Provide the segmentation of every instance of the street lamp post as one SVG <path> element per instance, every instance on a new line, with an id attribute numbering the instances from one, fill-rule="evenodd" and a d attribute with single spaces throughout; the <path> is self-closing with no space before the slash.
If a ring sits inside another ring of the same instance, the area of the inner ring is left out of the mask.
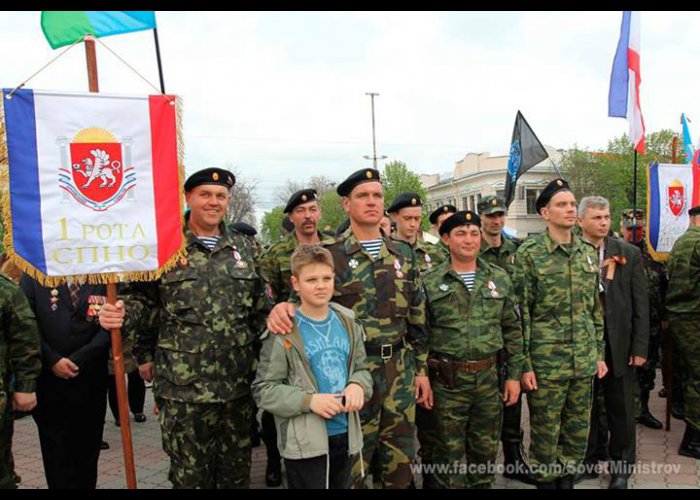
<path id="1" fill-rule="evenodd" d="M 376 171 L 377 168 L 377 160 L 385 159 L 388 157 L 383 155 L 377 158 L 376 147 L 375 122 L 374 105 L 374 97 L 379 95 L 378 93 L 368 92 L 364 95 L 369 95 L 371 99 L 372 125 L 373 156 L 372 157 L 365 155 L 364 158 L 373 160 L 373 166 Z"/>

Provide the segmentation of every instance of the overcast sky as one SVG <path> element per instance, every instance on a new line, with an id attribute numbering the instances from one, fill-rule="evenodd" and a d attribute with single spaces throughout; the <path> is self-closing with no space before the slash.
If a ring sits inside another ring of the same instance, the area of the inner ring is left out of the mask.
<path id="1" fill-rule="evenodd" d="M 447 172 L 469 151 L 507 155 L 516 111 L 520 109 L 542 142 L 557 148 L 604 149 L 608 140 L 628 131 L 625 119 L 607 117 L 607 99 L 611 66 L 619 35 L 621 12 L 438 12 L 156 12 L 167 92 L 183 96 L 187 173 L 209 166 L 233 165 L 247 178 L 257 180 L 260 207 L 267 208 L 286 179 L 304 180 L 313 175 L 325 175 L 337 181 L 372 162 L 362 158 L 373 153 L 369 91 L 381 94 L 375 100 L 377 154 L 402 161 L 419 174 Z M 680 112 L 698 120 L 690 125 L 694 142 L 700 129 L 700 44 L 694 30 L 685 27 L 700 25 L 700 13 L 643 12 L 641 23 L 641 101 L 647 132 L 668 128 L 680 131 Z M 0 47 L 4 47 L 0 75 L 2 87 L 15 87 L 63 49 L 51 50 L 40 29 L 40 11 L 0 12 Z M 79 44 L 28 83 L 27 88 L 87 91 L 84 50 Z M 158 87 L 158 77 L 152 31 L 100 39 Z M 100 90 L 106 93 L 147 94 L 154 90 L 97 43 Z"/>

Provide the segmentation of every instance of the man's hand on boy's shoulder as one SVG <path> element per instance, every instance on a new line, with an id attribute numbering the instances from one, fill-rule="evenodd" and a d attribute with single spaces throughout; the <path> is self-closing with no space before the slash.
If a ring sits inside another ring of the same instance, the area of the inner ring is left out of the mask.
<path id="1" fill-rule="evenodd" d="M 364 390 L 362 386 L 356 383 L 351 383 L 343 390 L 344 404 L 343 408 L 345 412 L 360 411 L 364 404 Z"/>
<path id="2" fill-rule="evenodd" d="M 293 325 L 293 319 L 295 312 L 295 304 L 288 302 L 282 302 L 277 304 L 276 304 L 270 312 L 267 319 L 267 328 L 271 333 L 284 335 L 291 333 Z"/>

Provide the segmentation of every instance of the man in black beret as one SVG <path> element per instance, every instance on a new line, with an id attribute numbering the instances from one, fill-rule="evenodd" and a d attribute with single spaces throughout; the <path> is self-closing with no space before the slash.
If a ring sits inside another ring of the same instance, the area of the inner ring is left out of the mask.
<path id="1" fill-rule="evenodd" d="M 439 233 L 439 229 L 441 224 L 449 217 L 453 214 L 457 212 L 457 208 L 454 205 L 448 204 L 440 206 L 431 213 L 429 217 L 429 221 L 433 226 L 434 230 Z"/>
<path id="2" fill-rule="evenodd" d="M 241 233 L 249 237 L 253 237 L 257 235 L 257 230 L 251 225 L 241 221 L 241 222 L 232 223 L 231 227 Z"/>
<path id="3" fill-rule="evenodd" d="M 365 327 L 367 338 L 365 343 L 368 365 L 373 377 L 375 394 L 360 412 L 364 432 L 363 467 L 366 472 L 376 457 L 380 473 L 373 479 L 384 488 L 407 488 L 412 482 L 411 465 L 415 456 L 414 441 L 415 404 L 433 405 L 425 361 L 427 357 L 424 302 L 412 251 L 405 243 L 394 240 L 380 230 L 384 198 L 379 172 L 368 167 L 352 174 L 338 186 L 337 191 L 342 198 L 343 207 L 350 219 L 350 228 L 335 239 L 321 242 L 333 254 L 335 271 L 335 291 L 333 301 L 354 311 L 355 316 Z M 293 326 L 294 306 L 288 303 L 276 305 L 268 319 L 268 328 L 274 333 L 288 333 Z M 356 487 L 364 487 L 359 459 L 354 465 L 353 472 Z"/>
<path id="4" fill-rule="evenodd" d="M 574 476 L 585 455 L 591 413 L 592 377 L 602 378 L 608 372 L 604 360 L 603 319 L 599 299 L 599 274 L 598 257 L 593 246 L 573 233 L 577 215 L 576 200 L 568 184 L 562 179 L 555 179 L 548 184 L 536 201 L 537 210 L 547 223 L 546 231 L 522 243 L 516 254 L 514 281 L 522 315 L 524 346 L 524 360 L 521 380 L 527 395 L 532 435 L 529 457 L 538 488 L 572 489 Z"/>

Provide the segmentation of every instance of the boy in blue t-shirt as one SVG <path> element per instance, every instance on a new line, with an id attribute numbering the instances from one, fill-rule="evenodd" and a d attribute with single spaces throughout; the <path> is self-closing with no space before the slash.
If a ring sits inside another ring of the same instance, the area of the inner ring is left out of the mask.
<path id="1" fill-rule="evenodd" d="M 285 461 L 287 486 L 294 489 L 309 488 L 349 488 L 352 462 L 351 456 L 361 452 L 363 440 L 359 411 L 372 394 L 372 380 L 367 367 L 364 345 L 364 331 L 351 310 L 330 302 L 334 289 L 334 264 L 330 252 L 322 247 L 300 245 L 291 257 L 292 285 L 301 299 L 301 304 L 296 311 L 294 328 L 289 335 L 271 335 L 265 332 L 257 375 L 253 385 L 253 395 L 259 407 L 275 416 L 280 453 Z"/>

